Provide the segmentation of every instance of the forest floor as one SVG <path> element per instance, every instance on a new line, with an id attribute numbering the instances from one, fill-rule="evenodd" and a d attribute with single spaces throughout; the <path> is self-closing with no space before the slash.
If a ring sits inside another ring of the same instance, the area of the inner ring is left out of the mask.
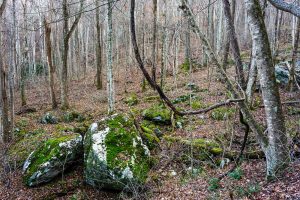
<path id="1" fill-rule="evenodd" d="M 219 184 L 214 178 L 226 172 L 235 162 L 226 163 L 223 157 L 224 167 L 220 167 L 220 164 L 209 160 L 203 161 L 194 160 L 192 152 L 184 161 L 186 150 L 177 145 L 169 145 L 162 139 L 159 152 L 155 152 L 160 161 L 156 163 L 151 172 L 146 191 L 129 197 L 124 193 L 117 193 L 110 191 L 102 191 L 96 190 L 84 184 L 83 179 L 83 169 L 80 164 L 48 184 L 33 188 L 29 188 L 23 185 L 22 180 L 20 161 L 27 155 L 19 156 L 30 150 L 36 148 L 37 141 L 32 142 L 30 138 L 17 148 L 23 148 L 24 152 L 19 149 L 12 153 L 15 157 L 6 159 L 15 160 L 14 165 L 10 165 L 3 176 L 0 185 L 0 199 L 98 199 L 135 198 L 140 199 L 144 198 L 151 199 L 300 199 L 300 163 L 297 159 L 286 168 L 282 175 L 272 182 L 267 182 L 265 178 L 265 162 L 262 158 L 252 159 L 244 158 L 241 165 L 231 177 L 225 177 Z M 239 116 L 235 109 L 231 116 L 224 120 L 214 120 L 210 113 L 186 117 L 186 122 L 182 129 L 168 130 L 163 133 L 179 137 L 215 139 L 222 142 L 228 151 L 238 151 L 243 137 L 243 128 L 239 123 Z M 179 73 L 176 79 L 169 74 L 166 80 L 165 91 L 172 100 L 182 95 L 188 95 L 192 91 L 185 86 L 191 82 L 198 86 L 197 95 L 201 101 L 200 107 L 210 105 L 228 99 L 226 90 L 222 83 L 216 81 L 215 71 L 210 76 L 208 69 L 198 69 L 190 75 L 184 72 Z M 159 100 L 146 101 L 146 97 L 158 96 L 150 87 L 143 93 L 141 87 L 141 75 L 136 68 L 127 70 L 119 68 L 115 74 L 115 80 L 116 112 L 127 113 L 132 109 L 141 110 L 158 103 Z M 26 126 L 27 130 L 36 133 L 39 142 L 54 135 L 57 126 L 40 124 L 39 120 L 46 112 L 51 111 L 50 99 L 45 79 L 28 81 L 27 96 L 28 106 L 36 108 L 38 112 L 16 115 L 16 124 L 20 126 Z M 71 81 L 69 91 L 70 104 L 72 109 L 91 116 L 91 121 L 96 121 L 107 115 L 107 100 L 105 91 L 97 91 L 94 83 L 95 77 L 89 74 L 86 78 Z M 284 106 L 286 117 L 287 131 L 292 137 L 300 133 L 299 108 Z M 254 111 L 256 119 L 264 123 L 264 117 L 261 99 L 256 96 L 254 102 L 255 107 Z M 288 93 L 281 90 L 282 101 L 300 100 L 299 92 Z M 130 107 L 125 102 L 126 98 L 130 97 L 133 93 L 137 95 L 139 101 L 137 105 Z M 249 143 L 246 149 L 258 149 L 254 135 L 250 133 Z M 198 108 L 189 102 L 177 105 L 186 109 Z M 20 100 L 16 98 L 16 111 L 21 109 Z M 18 141 L 8 145 L 10 152 Z M 56 110 L 55 114 L 60 115 L 64 111 Z M 60 126 L 72 126 L 72 123 L 65 123 Z M 57 83 L 57 96 L 59 96 L 58 85 Z M 295 144 L 291 148 L 299 148 Z M 15 92 L 17 98 L 19 92 Z M 0 147 L 4 149 L 8 147 Z"/>

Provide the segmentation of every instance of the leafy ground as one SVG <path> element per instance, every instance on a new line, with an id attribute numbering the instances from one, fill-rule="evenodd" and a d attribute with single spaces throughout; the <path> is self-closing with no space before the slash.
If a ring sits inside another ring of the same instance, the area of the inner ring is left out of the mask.
<path id="1" fill-rule="evenodd" d="M 46 112 L 51 111 L 50 99 L 44 79 L 28 81 L 27 100 L 29 106 L 38 109 L 35 113 L 16 115 L 16 125 L 26 131 L 17 135 L 16 141 L 9 145 L 8 157 L 4 157 L 11 163 L 5 166 L 5 170 L 2 174 L 0 186 L 0 199 L 110 199 L 123 198 L 178 199 L 300 199 L 300 177 L 299 173 L 300 165 L 297 160 L 289 166 L 281 176 L 273 182 L 267 183 L 265 179 L 265 163 L 263 159 L 244 159 L 241 166 L 228 177 L 219 182 L 214 179 L 225 172 L 233 165 L 232 161 L 227 164 L 227 159 L 221 156 L 218 160 L 213 159 L 199 160 L 194 157 L 194 149 L 175 144 L 170 144 L 162 139 L 157 158 L 158 162 L 154 166 L 149 179 L 146 192 L 129 197 L 122 193 L 116 193 L 109 191 L 98 191 L 82 183 L 83 178 L 82 169 L 80 165 L 59 177 L 51 183 L 35 188 L 27 188 L 22 183 L 20 167 L 23 161 L 30 152 L 36 148 L 39 142 L 56 135 L 67 134 L 82 123 L 77 121 L 67 122 L 61 122 L 57 125 L 43 125 L 38 121 Z M 243 128 L 239 123 L 235 106 L 221 110 L 201 115 L 186 117 L 182 119 L 182 128 L 176 129 L 169 127 L 164 129 L 164 134 L 180 137 L 212 139 L 218 141 L 228 152 L 238 151 L 243 137 Z M 197 69 L 191 76 L 182 71 L 176 79 L 169 74 L 164 89 L 171 98 L 175 99 L 180 96 L 192 94 L 192 89 L 197 97 L 175 105 L 187 109 L 199 109 L 227 99 L 228 95 L 222 83 L 216 81 L 215 69 Z M 160 103 L 156 93 L 150 87 L 143 93 L 141 87 L 141 75 L 137 69 L 133 68 L 129 72 L 119 68 L 115 74 L 116 102 L 116 112 L 135 112 Z M 70 86 L 70 102 L 72 109 L 87 117 L 84 123 L 89 123 L 100 119 L 107 114 L 106 91 L 97 91 L 94 82 L 95 78 L 92 74 L 85 78 L 71 81 Z M 287 122 L 288 133 L 293 137 L 300 133 L 299 107 L 284 106 Z M 261 108 L 261 99 L 255 95 L 254 106 L 256 119 L 264 122 L 263 108 Z M 299 92 L 288 93 L 281 91 L 282 101 L 298 100 L 300 96 Z M 255 150 L 260 151 L 255 142 L 255 138 L 251 133 L 246 151 Z M 137 96 L 138 104 L 130 106 L 124 102 L 134 95 Z M 57 116 L 63 116 L 65 111 L 56 110 L 52 113 Z M 193 89 L 187 87 L 187 83 L 193 83 L 199 88 Z M 16 102 L 16 111 L 21 108 L 19 98 Z M 298 148 L 298 146 L 291 143 L 291 148 Z M 222 112 L 230 113 L 224 118 Z M 124 78 L 122 74 L 132 75 Z M 2 153 L 7 147 L 1 147 Z M 224 167 L 219 167 L 222 162 Z M 57 83 L 56 88 L 60 88 Z M 19 91 L 15 94 L 19 95 Z"/>

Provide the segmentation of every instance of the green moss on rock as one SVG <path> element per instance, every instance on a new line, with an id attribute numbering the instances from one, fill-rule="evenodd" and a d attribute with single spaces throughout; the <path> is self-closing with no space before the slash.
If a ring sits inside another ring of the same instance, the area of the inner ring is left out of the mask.
<path id="1" fill-rule="evenodd" d="M 150 167 L 150 153 L 148 147 L 143 142 L 141 138 L 135 129 L 133 121 L 124 115 L 117 114 L 102 120 L 98 123 L 93 123 L 88 131 L 84 142 L 85 156 L 85 179 L 87 183 L 95 187 L 117 190 L 124 190 L 122 189 L 130 190 L 131 187 L 135 187 L 145 183 Z"/>
<path id="2" fill-rule="evenodd" d="M 23 180 L 26 185 L 30 186 L 34 186 L 51 181 L 55 177 L 66 169 L 74 162 L 78 159 L 82 152 L 82 137 L 78 135 L 72 134 L 74 135 L 65 136 L 57 138 L 52 138 L 42 143 L 36 150 L 31 153 L 25 162 L 23 168 L 23 174 L 24 172 Z"/>
<path id="3" fill-rule="evenodd" d="M 223 151 L 220 145 L 216 141 L 207 139 L 199 138 L 191 140 L 192 139 L 178 137 L 168 136 L 164 136 L 163 139 L 169 143 L 177 143 L 183 146 L 183 147 L 187 147 L 186 148 L 189 152 L 191 148 L 191 145 L 193 147 L 195 156 L 199 159 L 203 160 L 208 158 L 213 155 L 221 155 Z"/>
<path id="4" fill-rule="evenodd" d="M 70 111 L 65 113 L 64 113 L 62 117 L 62 121 L 67 122 L 67 123 L 75 121 L 78 122 L 82 122 L 86 120 L 86 117 L 82 114 L 76 111 Z"/>
<path id="5" fill-rule="evenodd" d="M 152 121 L 159 124 L 171 124 L 171 113 L 168 109 L 161 106 L 155 105 L 150 108 L 146 109 L 142 112 L 142 115 L 144 118 L 145 119 Z"/>
<path id="6" fill-rule="evenodd" d="M 58 122 L 58 121 L 57 117 L 52 114 L 52 113 L 49 112 L 47 113 L 43 116 L 42 117 L 40 120 L 40 123 L 45 124 L 57 124 Z"/>

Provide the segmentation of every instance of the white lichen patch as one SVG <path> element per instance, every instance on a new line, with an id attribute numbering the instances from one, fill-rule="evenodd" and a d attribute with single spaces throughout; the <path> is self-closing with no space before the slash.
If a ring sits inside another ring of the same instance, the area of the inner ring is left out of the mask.
<path id="1" fill-rule="evenodd" d="M 136 148 L 137 147 L 137 143 L 134 137 L 133 140 L 133 147 Z"/>
<path id="2" fill-rule="evenodd" d="M 129 167 L 127 166 L 123 171 L 122 173 L 122 177 L 120 178 L 124 178 L 131 179 L 133 178 L 133 174 Z"/>
<path id="3" fill-rule="evenodd" d="M 147 156 L 150 156 L 150 151 L 146 145 L 145 144 L 144 145 L 142 140 L 141 137 L 138 136 L 137 139 L 141 144 L 141 145 L 143 148 L 145 152 L 146 157 Z"/>
<path id="4" fill-rule="evenodd" d="M 31 163 L 31 158 L 34 152 L 35 151 L 31 152 L 27 159 L 26 160 L 23 166 L 23 173 L 25 173 L 26 172 L 28 168 Z"/>
<path id="5" fill-rule="evenodd" d="M 134 165 L 135 163 L 136 158 L 136 154 L 134 153 L 131 157 L 131 165 Z"/>
<path id="6" fill-rule="evenodd" d="M 97 132 L 96 134 L 92 135 L 93 144 L 92 146 L 93 152 L 99 159 L 101 161 L 105 163 L 107 163 L 106 160 L 107 151 L 106 150 L 105 140 L 106 136 L 109 132 L 109 128 L 108 126 L 105 130 Z"/>
<path id="7" fill-rule="evenodd" d="M 94 132 L 97 130 L 98 126 L 98 124 L 97 123 L 93 123 L 91 126 L 91 131 Z"/>
<path id="8" fill-rule="evenodd" d="M 60 143 L 59 146 L 59 147 L 63 148 L 62 147 L 69 149 L 73 148 L 76 144 L 82 140 L 82 136 L 79 136 L 71 140 L 64 142 Z"/>

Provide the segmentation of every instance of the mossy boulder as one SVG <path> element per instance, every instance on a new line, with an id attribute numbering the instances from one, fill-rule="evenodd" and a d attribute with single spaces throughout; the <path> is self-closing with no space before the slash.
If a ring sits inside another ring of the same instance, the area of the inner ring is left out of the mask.
<path id="1" fill-rule="evenodd" d="M 76 111 L 70 111 L 65 113 L 64 113 L 62 117 L 62 121 L 67 122 L 67 123 L 75 121 L 78 122 L 82 122 L 86 120 L 86 117 L 82 114 Z"/>
<path id="2" fill-rule="evenodd" d="M 58 119 L 51 113 L 49 112 L 47 113 L 43 116 L 42 117 L 40 120 L 40 123 L 45 124 L 56 124 L 58 123 Z"/>
<path id="3" fill-rule="evenodd" d="M 129 191 L 133 188 L 137 188 L 145 183 L 151 165 L 150 152 L 147 146 L 143 143 L 142 139 L 136 130 L 133 121 L 125 115 L 116 114 L 108 118 L 103 119 L 97 123 L 93 123 L 86 135 L 84 143 L 84 160 L 85 166 L 84 173 L 86 182 L 94 187 L 115 190 L 122 190 Z"/>
<path id="4" fill-rule="evenodd" d="M 153 130 L 145 126 L 141 125 L 142 135 L 143 140 L 149 148 L 151 150 L 158 146 L 160 141 L 160 140 L 156 134 Z"/>
<path id="5" fill-rule="evenodd" d="M 171 124 L 171 111 L 166 108 L 162 106 L 155 105 L 150 108 L 146 109 L 142 112 L 142 117 L 143 115 L 144 119 L 152 121 L 159 124 Z"/>
<path id="6" fill-rule="evenodd" d="M 57 138 L 53 138 L 46 141 L 41 144 L 36 150 L 31 153 L 25 162 L 23 168 L 23 179 L 24 183 L 28 186 L 36 186 L 42 183 L 46 183 L 50 181 L 69 167 L 75 162 L 79 159 L 83 152 L 82 139 L 81 135 L 73 134 L 71 135 Z"/>
<path id="7" fill-rule="evenodd" d="M 18 140 L 15 141 L 9 148 L 8 154 L 10 162 L 12 165 L 18 168 L 21 168 L 28 157 L 28 155 L 38 147 L 40 142 L 43 140 L 45 134 L 41 131 L 36 130 L 32 131 L 38 133 L 36 134 L 32 134 L 28 131 L 21 130 L 22 134 L 22 136 L 18 135 Z"/>
<path id="8" fill-rule="evenodd" d="M 163 138 L 166 142 L 171 143 L 176 143 L 180 145 L 186 149 L 187 150 L 187 154 L 190 154 L 191 147 L 193 147 L 194 153 L 195 158 L 202 160 L 203 160 L 207 159 L 212 157 L 210 156 L 217 156 L 222 154 L 223 150 L 218 142 L 209 139 L 199 138 L 193 139 L 185 138 L 170 136 L 164 136 Z"/>

